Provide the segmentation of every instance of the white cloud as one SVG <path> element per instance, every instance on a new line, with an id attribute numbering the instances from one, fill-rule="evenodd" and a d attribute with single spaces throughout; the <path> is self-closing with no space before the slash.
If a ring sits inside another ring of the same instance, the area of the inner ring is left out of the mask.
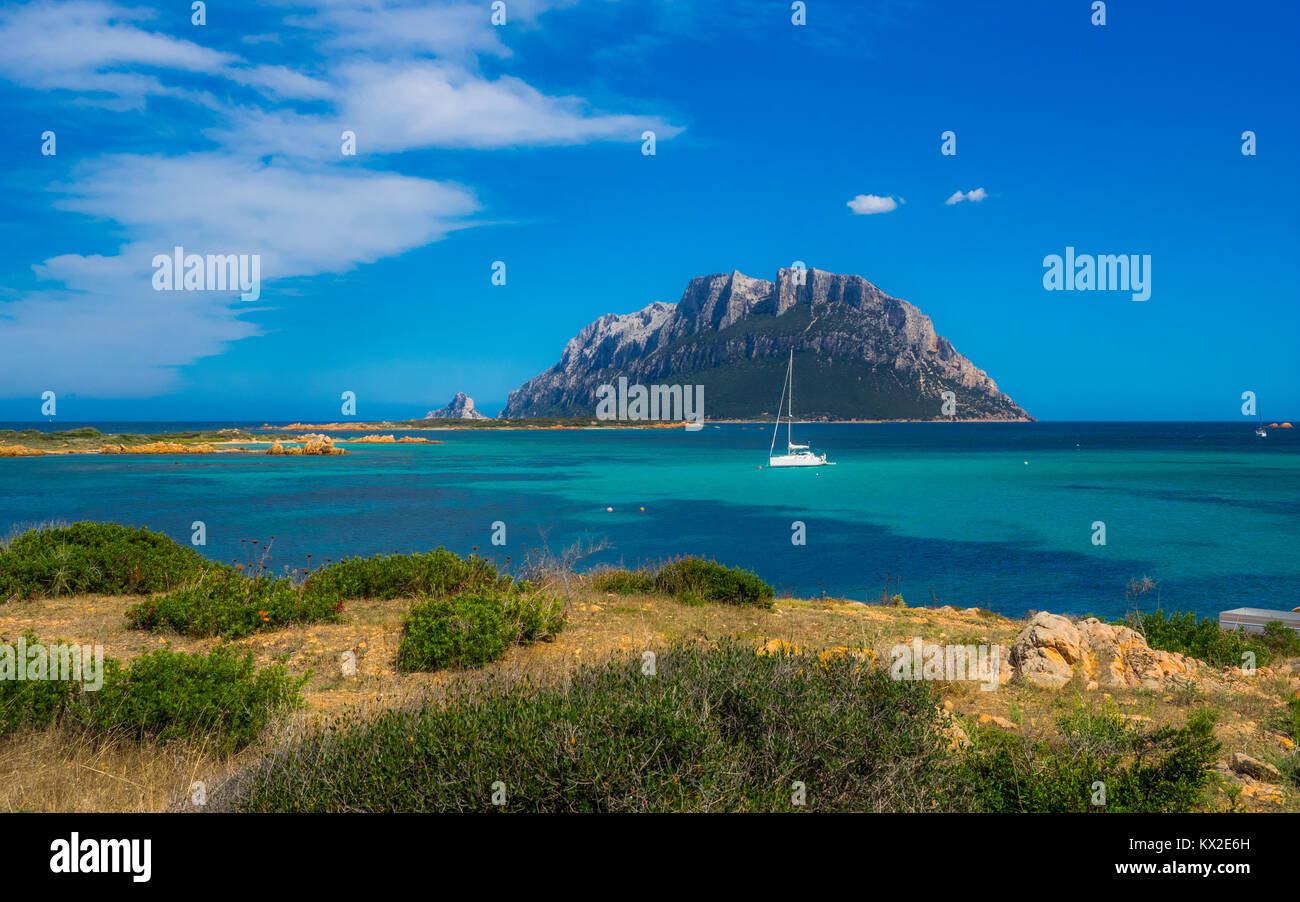
<path id="1" fill-rule="evenodd" d="M 967 192 L 957 191 L 945 201 L 946 205 L 953 205 L 965 201 L 978 202 L 984 200 L 988 195 L 984 188 L 980 187 Z"/>
<path id="2" fill-rule="evenodd" d="M 192 246 L 197 253 L 261 253 L 263 279 L 339 272 L 423 246 L 466 224 L 466 217 L 480 209 L 473 193 L 461 186 L 389 173 L 326 168 L 288 169 L 229 154 L 194 154 L 181 157 L 161 159 L 132 155 L 109 156 L 80 166 L 71 185 L 60 186 L 59 208 L 117 221 L 129 239 L 128 247 L 143 247 L 149 258 L 177 244 Z"/>
<path id="3" fill-rule="evenodd" d="M 505 58 L 510 52 L 500 39 L 501 29 L 491 24 L 488 3 L 452 3 L 439 6 L 431 5 L 425 0 L 407 4 L 369 0 L 342 3 L 326 3 L 311 13 L 288 18 L 287 24 L 328 34 L 323 43 L 333 48 L 365 51 L 370 54 L 406 56 L 414 54 L 430 54 L 468 58 L 481 53 Z M 513 2 L 506 5 L 511 17 L 522 16 L 522 11 Z"/>
<path id="4" fill-rule="evenodd" d="M 509 55 L 482 4 L 457 2 L 436 6 L 377 2 L 326 2 L 320 11 L 291 19 L 340 59 L 324 77 L 280 65 L 264 65 L 145 28 L 151 15 L 99 0 L 40 1 L 0 13 L 0 77 L 39 90 L 67 89 L 82 94 L 81 100 L 121 108 L 142 108 L 149 96 L 181 97 L 214 108 L 223 120 L 204 133 L 245 152 L 295 154 L 307 147 L 306 157 L 336 156 L 339 131 L 350 128 L 369 149 L 391 151 L 428 147 L 495 148 L 528 145 L 565 145 L 614 140 L 636 143 L 647 127 L 666 139 L 682 130 L 657 116 L 609 113 L 591 109 L 581 97 L 549 95 L 513 76 L 488 79 L 475 71 L 475 54 Z M 332 101 L 333 112 L 304 114 L 291 109 L 224 105 L 185 86 L 184 78 L 196 73 L 221 78 L 257 91 L 265 101 Z M 569 0 L 517 0 L 508 7 L 512 22 L 529 24 L 546 8 L 568 4 Z M 431 53 L 452 58 L 433 61 L 420 56 Z M 326 134 L 325 147 L 309 149 Z"/>
<path id="5" fill-rule="evenodd" d="M 102 0 L 39 0 L 0 10 L 0 77 L 32 90 L 76 92 L 75 102 L 142 111 L 153 97 L 170 97 L 196 105 L 201 133 L 220 149 L 168 157 L 118 155 L 85 161 L 55 190 L 57 209 L 102 219 L 122 243 L 115 255 L 60 253 L 32 267 L 50 286 L 0 302 L 0 359 L 6 362 L 6 394 L 51 389 L 108 397 L 166 392 L 181 377 L 176 369 L 262 331 L 249 315 L 259 311 L 230 294 L 153 291 L 151 259 L 179 244 L 191 253 L 255 253 L 262 256 L 262 304 L 276 304 L 276 280 L 339 273 L 437 241 L 451 230 L 469 226 L 479 206 L 471 189 L 451 183 L 365 169 L 364 153 L 433 147 L 488 148 L 622 141 L 635 144 L 647 127 L 666 139 L 682 130 L 660 117 L 596 110 L 581 97 L 551 95 L 510 74 L 488 79 L 477 68 L 480 55 L 509 59 L 508 29 L 492 28 L 487 3 L 372 0 L 280 0 L 289 16 L 239 40 L 240 54 L 203 47 L 204 29 L 180 29 L 195 40 L 174 37 L 154 13 Z M 510 0 L 510 26 L 528 29 L 542 12 L 575 0 Z M 196 74 L 244 87 L 236 102 L 194 87 Z M 283 42 L 330 65 L 281 66 Z M 339 167 L 340 132 L 354 130 L 362 156 Z"/>
<path id="6" fill-rule="evenodd" d="M 868 215 L 891 212 L 897 208 L 899 202 L 892 196 L 858 195 L 846 204 L 855 215 Z"/>
<path id="7" fill-rule="evenodd" d="M 137 66 L 191 73 L 217 73 L 238 61 L 237 57 L 163 34 L 148 32 L 136 26 L 152 14 L 92 0 L 70 0 L 66 2 L 37 2 L 0 12 L 0 45 L 6 49 L 0 56 L 0 77 L 39 90 L 65 89 L 81 93 L 111 94 L 110 106 L 140 107 L 148 95 L 183 96 L 186 92 L 168 86 L 156 75 L 120 71 L 124 67 Z"/>
<path id="8" fill-rule="evenodd" d="M 259 65 L 248 67 L 234 67 L 224 73 L 227 78 L 242 85 L 257 89 L 275 98 L 308 100 L 331 99 L 336 93 L 335 89 L 327 83 L 284 66 L 274 65 Z"/>
<path id="9" fill-rule="evenodd" d="M 492 81 L 445 63 L 386 64 L 358 63 L 339 70 L 335 113 L 305 114 L 289 110 L 245 109 L 233 124 L 210 128 L 203 133 L 223 145 L 256 155 L 282 155 L 318 159 L 337 159 L 341 132 L 354 131 L 360 152 L 394 152 L 433 147 L 492 149 L 519 146 L 566 146 L 606 140 L 638 143 L 645 128 L 654 130 L 658 138 L 671 138 L 683 130 L 657 116 L 603 113 L 591 110 L 581 98 L 548 96 L 519 79 L 507 76 Z"/>
<path id="10" fill-rule="evenodd" d="M 682 131 L 656 117 L 602 114 L 590 111 L 580 98 L 547 96 L 519 79 L 507 76 L 491 81 L 452 66 L 421 64 L 398 67 L 362 64 L 348 68 L 343 74 L 346 91 L 339 117 L 380 149 L 389 150 L 431 146 L 492 148 L 523 144 L 576 144 L 599 140 L 638 142 L 644 128 L 655 128 L 658 137 L 670 137 Z"/>
<path id="11" fill-rule="evenodd" d="M 105 157 L 78 167 L 70 184 L 60 186 L 59 208 L 92 216 L 108 216 L 121 224 L 128 240 L 114 256 L 62 254 L 33 267 L 39 277 L 62 285 L 0 304 L 0 358 L 6 361 L 5 389 L 13 395 L 50 390 L 105 397 L 146 396 L 174 388 L 179 377 L 174 368 L 223 351 L 228 343 L 262 333 L 260 327 L 244 318 L 259 308 L 238 301 L 235 292 L 161 292 L 152 290 L 152 258 L 180 244 L 191 254 L 261 254 L 262 305 L 276 304 L 275 280 L 345 271 L 438 240 L 479 209 L 473 194 L 461 186 L 387 173 L 359 173 L 343 170 L 293 171 L 223 154 L 199 154 L 162 160 L 130 155 Z"/>

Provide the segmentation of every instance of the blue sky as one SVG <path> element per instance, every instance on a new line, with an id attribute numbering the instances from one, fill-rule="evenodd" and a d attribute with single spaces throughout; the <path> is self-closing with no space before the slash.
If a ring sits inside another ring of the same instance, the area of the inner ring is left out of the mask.
<path id="1" fill-rule="evenodd" d="M 1300 418 L 1296 349 L 1300 231 L 1300 67 L 1293 46 L 1300 15 L 1290 2 L 1112 2 L 1099 28 L 1086 1 L 808 3 L 807 26 L 792 26 L 789 2 L 648 2 L 507 0 L 507 25 L 491 26 L 489 3 L 209 3 L 206 26 L 191 25 L 189 5 L 76 1 L 0 5 L 0 103 L 6 111 L 0 246 L 0 419 L 38 420 L 42 391 L 57 392 L 59 419 L 339 419 L 340 393 L 354 390 L 361 419 L 419 415 L 463 389 L 493 412 L 509 391 L 556 361 L 566 340 L 597 316 L 677 299 L 690 277 L 733 270 L 767 279 L 792 262 L 863 276 L 930 314 L 938 331 L 1041 419 L 1237 419 L 1243 390 L 1258 392 L 1266 418 Z M 260 253 L 262 296 L 252 303 L 225 292 L 153 292 L 150 260 L 180 244 L 193 253 Z M 1123 292 L 1045 292 L 1042 259 L 1070 245 L 1082 253 L 1151 255 L 1152 298 L 1139 304 Z M 857 215 L 848 203 L 859 196 L 895 199 L 891 211 Z M 356 131 L 357 155 L 340 154 L 341 130 Z M 640 153 L 644 129 L 657 132 L 657 154 Z M 942 156 L 940 134 L 955 131 L 957 155 Z M 56 132 L 57 155 L 40 154 L 43 131 Z M 507 285 L 490 284 L 495 260 L 507 263 Z M 1244 130 L 1257 133 L 1257 155 L 1241 154 Z M 946 203 L 956 193 L 980 190 L 981 199 Z"/>

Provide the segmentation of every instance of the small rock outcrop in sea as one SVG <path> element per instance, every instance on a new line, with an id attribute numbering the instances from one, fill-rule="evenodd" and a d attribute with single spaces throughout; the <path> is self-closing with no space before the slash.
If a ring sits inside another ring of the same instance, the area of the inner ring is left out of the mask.
<path id="1" fill-rule="evenodd" d="M 441 440 L 433 440 L 423 437 L 405 436 L 398 438 L 391 434 L 371 434 L 345 440 L 353 444 L 385 444 L 408 443 L 442 444 Z"/>
<path id="2" fill-rule="evenodd" d="M 441 409 L 428 411 L 425 416 L 426 419 L 460 419 L 483 420 L 490 418 L 475 409 L 474 400 L 463 392 L 458 392 L 448 405 Z"/>
<path id="3" fill-rule="evenodd" d="M 558 363 L 511 393 L 502 415 L 507 418 L 592 415 L 600 386 L 626 377 L 630 385 L 703 385 L 705 412 L 709 418 L 751 418 L 774 415 L 790 353 L 794 355 L 796 415 L 807 418 L 856 419 L 948 419 L 1032 420 L 1029 415 L 997 387 L 993 380 L 936 332 L 930 318 L 911 303 L 889 295 L 863 277 L 783 267 L 773 281 L 751 278 L 737 271 L 692 279 L 677 303 L 656 302 L 630 314 L 606 314 L 583 328 L 565 347 Z"/>
<path id="4" fill-rule="evenodd" d="M 1011 647 L 1010 660 L 1020 680 L 1042 688 L 1059 688 L 1070 681 L 1078 670 L 1088 687 L 1163 689 L 1169 677 L 1190 675 L 1206 665 L 1182 655 L 1150 648 L 1144 638 L 1132 629 L 1104 623 L 1094 618 L 1075 622 L 1064 616 L 1039 611 L 1019 634 Z"/>
<path id="5" fill-rule="evenodd" d="M 100 454 L 208 454 L 217 453 L 217 449 L 208 443 L 194 444 L 189 444 L 161 441 L 157 441 L 139 445 L 128 445 L 108 443 L 101 444 Z"/>
<path id="6" fill-rule="evenodd" d="M 307 434 L 298 437 L 297 441 L 302 444 L 287 447 L 283 446 L 280 440 L 276 439 L 266 453 L 270 455 L 316 455 L 323 456 L 348 454 L 347 449 L 334 446 L 334 438 L 321 434 Z"/>

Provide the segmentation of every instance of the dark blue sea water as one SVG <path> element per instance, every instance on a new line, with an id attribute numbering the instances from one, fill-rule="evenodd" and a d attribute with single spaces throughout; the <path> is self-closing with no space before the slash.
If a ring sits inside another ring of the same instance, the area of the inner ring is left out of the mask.
<path id="1" fill-rule="evenodd" d="M 993 423 L 987 424 L 803 424 L 795 436 L 827 452 L 837 467 L 773 471 L 765 465 L 772 427 L 723 423 L 703 430 L 453 431 L 419 433 L 445 441 L 440 445 L 352 445 L 348 457 L 312 458 L 247 455 L 176 457 L 82 455 L 0 460 L 0 529 L 52 520 L 107 520 L 150 527 L 187 542 L 196 519 L 207 524 L 207 555 L 226 560 L 246 558 L 240 539 L 274 540 L 274 566 L 297 566 L 352 554 L 403 552 L 443 545 L 517 562 L 530 549 L 545 546 L 557 553 L 577 542 L 608 542 L 609 548 L 580 562 L 637 564 L 691 552 L 752 569 L 787 593 L 864 599 L 892 579 L 910 604 L 978 605 L 1016 616 L 1029 609 L 1116 615 L 1125 609 L 1125 583 L 1144 574 L 1157 581 L 1160 606 L 1209 614 L 1240 605 L 1288 609 L 1300 604 L 1300 429 L 1274 429 L 1260 440 L 1249 423 Z M 103 431 L 159 431 L 233 426 L 229 423 L 58 424 L 59 429 L 92 424 Z M 506 524 L 507 546 L 491 546 L 493 522 Z M 791 542 L 794 522 L 806 524 L 806 546 Z M 1106 545 L 1093 544 L 1096 521 L 1105 523 Z"/>

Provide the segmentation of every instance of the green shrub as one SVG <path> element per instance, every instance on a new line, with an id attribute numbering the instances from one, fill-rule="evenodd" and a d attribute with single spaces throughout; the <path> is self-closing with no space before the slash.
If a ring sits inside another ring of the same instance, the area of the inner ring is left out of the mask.
<path id="1" fill-rule="evenodd" d="M 1080 710 L 1059 719 L 1064 741 L 1059 746 L 992 729 L 980 733 L 978 747 L 962 757 L 958 779 L 972 787 L 974 809 L 991 812 L 1186 812 L 1205 808 L 1205 793 L 1220 746 L 1213 736 L 1214 714 L 1204 711 L 1194 713 L 1183 728 L 1163 727 L 1145 733 L 1112 711 Z M 1104 784 L 1105 805 L 1093 805 L 1096 782 Z"/>
<path id="2" fill-rule="evenodd" d="M 338 622 L 343 607 L 342 600 L 328 596 L 321 591 L 309 592 L 285 578 L 260 577 L 249 579 L 229 571 L 202 579 L 195 584 L 160 597 L 141 601 L 125 612 L 131 627 L 152 630 L 171 629 L 184 635 L 197 637 L 220 636 L 230 639 L 245 637 L 259 631 L 273 630 L 296 623 Z"/>
<path id="3" fill-rule="evenodd" d="M 660 593 L 670 595 L 681 601 L 694 604 L 717 603 L 771 607 L 775 590 L 752 572 L 696 557 L 682 557 L 655 569 L 644 568 L 637 571 L 614 569 L 597 572 L 592 577 L 592 586 L 599 590 L 621 594 L 643 594 Z"/>
<path id="4" fill-rule="evenodd" d="M 447 667 L 475 668 L 499 659 L 511 644 L 527 644 L 552 638 L 564 629 L 566 622 L 564 607 L 559 600 L 545 596 L 525 596 L 516 592 L 508 593 L 460 593 L 449 598 L 433 598 L 413 605 L 405 620 L 403 637 L 399 645 L 398 666 L 404 670 L 432 670 Z"/>
<path id="5" fill-rule="evenodd" d="M 307 678 L 290 679 L 278 665 L 256 671 L 251 651 L 242 653 L 220 646 L 206 656 L 160 650 L 136 659 L 126 670 L 116 659 L 104 657 L 101 688 L 93 689 L 76 680 L 0 680 L 0 736 L 25 727 L 41 729 L 64 720 L 97 736 L 109 735 L 161 741 L 178 738 L 207 741 L 219 752 L 233 752 L 251 743 L 275 714 L 301 704 L 300 688 Z M 43 644 L 35 636 L 27 635 L 28 646 Z"/>
<path id="6" fill-rule="evenodd" d="M 1250 634 L 1243 631 L 1228 631 L 1221 628 L 1215 618 L 1198 619 L 1192 612 L 1166 614 L 1162 611 L 1144 614 L 1130 613 L 1122 624 L 1142 633 L 1151 648 L 1187 655 L 1219 667 L 1242 666 L 1244 652 L 1254 652 L 1257 666 L 1266 666 L 1274 660 L 1300 654 L 1300 636 L 1277 620 L 1265 626 L 1263 634 Z"/>
<path id="7" fill-rule="evenodd" d="M 1300 787 L 1300 751 L 1295 751 L 1281 760 L 1278 766 L 1284 782 L 1292 786 Z"/>
<path id="8" fill-rule="evenodd" d="M 96 731 L 159 741 L 177 738 L 204 739 L 220 752 L 234 752 L 253 742 L 276 713 L 301 705 L 300 689 L 307 677 L 291 679 L 279 665 L 256 670 L 251 650 L 241 653 L 222 645 L 206 655 L 159 650 L 135 659 L 128 669 L 108 668 L 104 685 L 98 692 L 83 692 L 81 718 Z"/>
<path id="9" fill-rule="evenodd" d="M 511 640 L 518 644 L 528 644 L 553 638 L 563 630 L 566 624 L 566 614 L 562 602 L 549 596 L 512 594 L 503 601 L 504 616 L 511 629 Z"/>
<path id="10" fill-rule="evenodd" d="M 147 594 L 181 587 L 204 573 L 229 569 L 156 532 L 109 523 L 79 522 L 66 527 L 30 530 L 13 539 L 0 554 L 0 596 L 25 598 L 80 594 Z"/>
<path id="11" fill-rule="evenodd" d="M 17 680 L 16 673 L 0 679 L 0 737 L 26 726 L 43 729 L 59 717 L 81 690 L 81 684 L 75 681 L 48 679 L 35 680 L 29 679 Z M 29 632 L 24 634 L 27 648 L 37 645 L 45 645 L 33 634 Z M 4 654 L 14 656 L 15 671 L 17 650 L 16 644 L 5 643 L 10 647 Z"/>
<path id="12" fill-rule="evenodd" d="M 679 644 L 660 651 L 655 676 L 644 675 L 641 655 L 578 669 L 566 687 L 494 679 L 479 691 L 459 692 L 417 711 L 389 711 L 372 720 L 347 718 L 260 762 L 247 774 L 235 808 L 251 811 L 488 811 L 495 781 L 504 782 L 506 811 L 924 811 L 948 807 L 945 739 L 933 689 L 924 683 L 898 681 L 850 659 L 822 665 L 804 656 L 760 656 L 748 645 L 726 640 L 713 648 Z M 807 787 L 803 810 L 791 803 L 796 780 Z"/>
<path id="13" fill-rule="evenodd" d="M 1300 696 L 1294 696 L 1287 700 L 1282 712 L 1273 716 L 1269 723 L 1272 727 L 1295 741 L 1300 742 Z"/>
<path id="14" fill-rule="evenodd" d="M 440 597 L 473 592 L 513 599 L 504 619 L 518 625 L 519 642 L 549 637 L 561 628 L 562 614 L 556 603 L 527 599 L 517 593 L 527 585 L 514 583 L 510 577 L 498 575 L 491 562 L 476 556 L 464 558 L 442 548 L 429 553 L 349 559 L 311 573 L 300 586 L 290 579 L 259 575 L 249 578 L 229 568 L 159 598 L 142 601 L 126 612 L 133 627 L 155 630 L 169 628 L 185 635 L 241 638 L 258 631 L 275 630 L 294 623 L 337 622 L 347 599 L 374 598 L 385 599 L 424 594 Z"/>
<path id="15" fill-rule="evenodd" d="M 511 625 L 506 616 L 504 599 L 494 595 L 463 594 L 447 598 L 436 598 L 413 605 L 406 619 L 404 631 L 398 650 L 398 667 L 404 670 L 431 670 L 447 667 L 478 667 L 502 657 L 511 643 L 512 635 Z"/>
<path id="16" fill-rule="evenodd" d="M 308 594 L 320 593 L 333 599 L 390 599 L 402 597 L 448 596 L 463 592 L 483 590 L 507 592 L 512 586 L 511 577 L 499 575 L 491 562 L 476 555 L 463 558 L 441 547 L 431 552 L 400 555 L 349 558 L 312 572 L 306 582 Z"/>
<path id="17" fill-rule="evenodd" d="M 653 594 L 656 590 L 654 572 L 646 569 L 632 571 L 625 569 L 607 569 L 593 572 L 590 577 L 591 587 L 600 591 L 618 594 Z"/>
<path id="18" fill-rule="evenodd" d="M 1269 661 L 1285 660 L 1294 657 L 1300 656 L 1300 633 L 1280 621 L 1276 620 L 1267 622 L 1263 627 L 1261 632 L 1255 641 L 1264 646 L 1269 651 Z"/>

